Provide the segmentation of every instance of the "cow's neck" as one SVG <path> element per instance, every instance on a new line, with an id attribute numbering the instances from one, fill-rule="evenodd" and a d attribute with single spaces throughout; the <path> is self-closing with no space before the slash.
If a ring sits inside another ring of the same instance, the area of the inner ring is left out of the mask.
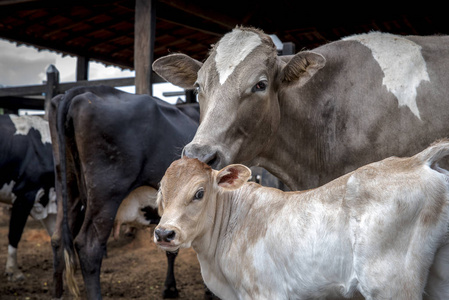
<path id="1" fill-rule="evenodd" d="M 298 98 L 298 101 L 284 101 L 281 107 L 281 122 L 275 138 L 270 147 L 267 148 L 251 163 L 262 166 L 280 179 L 289 187 L 293 190 L 302 190 L 316 187 L 328 181 L 327 179 L 322 179 L 327 175 L 326 171 L 333 162 L 329 160 L 329 152 L 332 147 L 331 143 L 323 132 L 330 133 L 328 132 L 334 130 L 328 126 L 322 116 L 315 115 L 312 108 L 307 112 L 307 102 L 303 106 Z M 284 95 L 285 98 L 293 99 L 294 95 Z"/>
<path id="2" fill-rule="evenodd" d="M 192 246 L 199 256 L 204 256 L 208 258 L 215 256 L 217 250 L 217 246 L 222 237 L 226 234 L 230 220 L 231 215 L 234 208 L 233 202 L 235 201 L 236 196 L 238 196 L 241 190 L 234 192 L 226 192 L 218 195 L 215 203 L 213 223 L 206 231 L 203 235 L 195 240 L 192 244 Z"/>
<path id="3" fill-rule="evenodd" d="M 242 220 L 247 214 L 250 209 L 252 204 L 256 197 L 253 190 L 261 186 L 254 184 L 249 184 L 238 190 L 230 192 L 226 192 L 218 195 L 216 202 L 215 213 L 213 223 L 204 235 L 196 239 L 192 242 L 192 246 L 198 256 L 201 268 L 202 275 L 208 286 L 213 286 L 226 290 L 228 285 L 222 271 L 222 267 L 218 258 L 225 257 L 233 243 L 234 234 Z M 236 297 L 232 295 L 232 291 L 229 291 L 229 300 Z"/>

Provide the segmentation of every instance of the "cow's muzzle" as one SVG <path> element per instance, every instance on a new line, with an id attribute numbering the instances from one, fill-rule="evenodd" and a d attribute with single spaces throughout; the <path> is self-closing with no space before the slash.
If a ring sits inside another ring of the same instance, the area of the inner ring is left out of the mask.
<path id="1" fill-rule="evenodd" d="M 176 237 L 176 232 L 173 230 L 167 230 L 163 228 L 159 228 L 155 230 L 154 233 L 155 238 L 158 243 L 169 243 L 175 239 Z"/>
<path id="2" fill-rule="evenodd" d="M 185 147 L 183 151 L 183 155 L 190 158 L 196 158 L 201 161 L 207 164 L 213 168 L 216 169 L 222 168 L 226 162 L 223 153 L 215 147 L 207 145 L 203 145 L 194 143 L 190 143 Z"/>

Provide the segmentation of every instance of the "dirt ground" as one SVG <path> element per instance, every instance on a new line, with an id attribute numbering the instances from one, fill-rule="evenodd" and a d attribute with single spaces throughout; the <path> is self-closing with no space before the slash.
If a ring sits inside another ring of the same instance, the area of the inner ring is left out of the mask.
<path id="1" fill-rule="evenodd" d="M 123 237 L 116 241 L 111 238 L 108 243 L 108 257 L 103 260 L 101 278 L 101 283 L 103 299 L 162 299 L 162 289 L 165 278 L 167 265 L 165 253 L 156 247 L 151 238 L 154 227 L 139 231 L 134 239 Z M 21 299 L 19 300 L 51 299 L 52 263 L 52 251 L 50 243 L 50 238 L 39 222 L 34 220 L 30 217 L 19 245 L 18 262 L 27 280 L 19 282 L 8 282 L 4 276 L 0 283 L 0 299 L 4 300 Z M 175 274 L 180 297 L 177 299 L 204 299 L 204 286 L 200 273 L 200 269 L 195 252 L 191 249 L 181 249 L 175 263 Z M 4 273 L 6 262 L 8 242 L 7 238 L 9 219 L 8 211 L 0 205 L 0 268 L 0 272 Z M 84 292 L 80 269 L 77 273 L 77 281 L 80 289 Z M 66 288 L 63 299 L 73 299 Z"/>

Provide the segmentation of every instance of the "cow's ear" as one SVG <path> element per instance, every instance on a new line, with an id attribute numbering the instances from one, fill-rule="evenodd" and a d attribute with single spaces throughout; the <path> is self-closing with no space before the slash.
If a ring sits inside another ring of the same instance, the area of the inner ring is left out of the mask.
<path id="1" fill-rule="evenodd" d="M 296 83 L 302 86 L 319 70 L 325 66 L 326 60 L 322 55 L 314 52 L 306 51 L 302 51 L 293 56 L 290 60 L 282 70 L 281 75 L 281 79 L 283 83 Z"/>
<path id="2" fill-rule="evenodd" d="M 154 71 L 164 79 L 169 82 L 177 86 L 181 87 L 185 89 L 193 89 L 195 83 L 197 79 L 197 74 L 202 65 L 202 63 L 186 55 L 182 54 L 172 54 L 158 59 L 153 63 L 152 67 Z"/>
<path id="3" fill-rule="evenodd" d="M 243 165 L 238 164 L 234 164 L 226 167 L 220 170 L 216 175 L 216 181 L 219 187 L 223 188 L 227 190 L 234 190 L 240 188 L 251 176 L 251 170 L 247 167 Z"/>

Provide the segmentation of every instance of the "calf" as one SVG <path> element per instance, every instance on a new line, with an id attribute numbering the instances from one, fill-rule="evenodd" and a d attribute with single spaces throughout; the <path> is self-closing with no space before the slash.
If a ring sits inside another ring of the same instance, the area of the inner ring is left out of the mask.
<path id="1" fill-rule="evenodd" d="M 449 299 L 447 290 L 435 290 L 429 295 L 425 289 L 429 273 L 438 272 L 436 265 L 441 269 L 448 254 L 446 237 L 449 223 L 449 173 L 436 165 L 437 161 L 449 154 L 449 139 L 436 143 L 412 157 L 406 158 L 393 157 L 362 167 L 319 188 L 301 192 L 286 192 L 246 182 L 252 172 L 244 165 L 230 165 L 218 171 L 195 159 L 183 158 L 173 163 L 167 170 L 161 182 L 158 198 L 161 220 L 154 233 L 154 240 L 163 250 L 170 251 L 192 246 L 198 255 L 203 278 L 210 290 L 223 299 L 315 299 L 363 297 L 367 299 L 420 299 L 425 295 Z"/>
<path id="2" fill-rule="evenodd" d="M 0 202 L 12 205 L 8 237 L 9 241 L 8 254 L 5 273 L 11 281 L 21 280 L 25 278 L 18 266 L 17 257 L 17 249 L 29 214 L 36 220 L 40 220 L 51 236 L 54 230 L 56 217 L 56 197 L 54 191 L 54 168 L 51 143 L 48 122 L 37 116 L 0 115 Z"/>

